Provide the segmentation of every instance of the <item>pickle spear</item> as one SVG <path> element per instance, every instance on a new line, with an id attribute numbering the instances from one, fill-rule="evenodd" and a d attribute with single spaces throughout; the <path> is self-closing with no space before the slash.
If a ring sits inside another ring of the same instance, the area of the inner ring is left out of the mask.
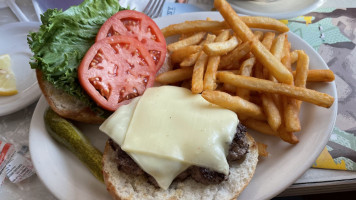
<path id="1" fill-rule="evenodd" d="M 90 142 L 72 123 L 61 117 L 50 108 L 45 111 L 44 118 L 46 129 L 51 136 L 58 142 L 63 145 L 81 160 L 94 176 L 99 180 L 103 182 L 102 165 L 102 153 L 91 144 Z"/>

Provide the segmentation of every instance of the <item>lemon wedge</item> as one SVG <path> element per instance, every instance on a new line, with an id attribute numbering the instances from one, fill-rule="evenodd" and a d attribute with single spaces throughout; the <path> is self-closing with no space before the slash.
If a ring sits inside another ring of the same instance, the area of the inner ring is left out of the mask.
<path id="1" fill-rule="evenodd" d="M 9 55 L 7 54 L 3 54 L 5 55 L 0 55 L 0 95 L 4 96 L 8 96 L 17 94 L 18 92 L 16 88 L 16 81 L 15 76 L 12 70 L 11 65 L 11 59 Z"/>

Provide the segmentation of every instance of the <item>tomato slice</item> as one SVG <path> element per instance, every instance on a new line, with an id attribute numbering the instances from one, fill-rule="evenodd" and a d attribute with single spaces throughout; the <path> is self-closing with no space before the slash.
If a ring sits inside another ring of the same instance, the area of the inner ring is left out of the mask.
<path id="1" fill-rule="evenodd" d="M 120 11 L 108 19 L 101 27 L 96 37 L 96 42 L 106 37 L 109 37 L 115 35 L 120 35 L 133 37 L 139 40 L 146 48 L 150 53 L 156 65 L 156 71 L 158 71 L 164 63 L 166 55 L 166 42 L 164 37 L 158 26 L 156 24 L 152 19 L 143 13 L 137 11 L 131 10 L 123 10 L 125 11 Z"/>
<path id="2" fill-rule="evenodd" d="M 149 53 L 139 41 L 133 38 L 122 36 L 112 36 L 96 42 L 87 52 L 82 61 L 78 69 L 78 76 L 80 84 L 93 100 L 101 107 L 110 111 L 114 111 L 120 106 L 129 103 L 131 99 L 137 96 L 142 95 L 146 88 L 150 87 L 153 85 L 155 77 L 155 65 Z"/>

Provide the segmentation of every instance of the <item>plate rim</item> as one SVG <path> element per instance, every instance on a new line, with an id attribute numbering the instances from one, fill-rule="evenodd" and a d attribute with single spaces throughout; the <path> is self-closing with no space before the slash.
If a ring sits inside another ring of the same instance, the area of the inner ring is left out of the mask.
<path id="1" fill-rule="evenodd" d="M 15 100 L 15 101 L 8 102 L 10 103 L 0 105 L 0 116 L 3 116 L 11 114 L 16 112 L 20 110 L 37 101 L 39 98 L 41 94 L 41 90 L 40 89 L 37 81 L 35 81 L 22 91 L 20 91 L 12 97 L 16 98 Z M 10 23 L 4 24 L 0 26 L 0 31 L 4 29 L 28 28 L 30 29 L 33 28 L 39 28 L 41 24 L 40 22 L 14 22 Z M 16 95 L 18 96 L 17 99 Z M 11 99 L 11 96 L 7 96 L 10 97 Z M 33 73 L 35 73 L 34 70 Z"/>
<path id="2" fill-rule="evenodd" d="M 331 134 L 336 121 L 338 104 L 337 98 L 337 94 L 335 82 L 334 80 L 331 84 L 330 82 L 332 92 L 335 99 L 334 103 L 331 108 L 333 109 L 331 113 L 332 114 L 331 118 L 331 122 L 327 129 L 328 131 L 327 136 L 324 137 L 325 142 L 319 143 L 319 150 L 314 151 L 308 158 L 308 163 L 312 163 L 319 155 L 325 146 Z M 296 181 L 305 171 L 309 169 L 309 167 L 305 167 L 300 169 L 297 176 L 295 176 L 291 179 L 289 179 L 288 184 L 273 192 L 267 195 L 263 196 L 263 198 L 271 198 L 277 195 L 284 190 L 290 185 Z M 193 16 L 193 20 L 197 19 L 199 15 L 199 17 L 204 17 L 209 16 L 215 19 L 216 15 L 221 15 L 217 12 L 212 12 L 210 11 L 206 12 L 197 12 L 180 14 L 187 18 Z M 297 35 L 289 31 L 288 34 L 291 34 L 298 38 L 305 45 L 309 46 L 312 51 L 317 55 L 317 59 L 323 62 L 324 67 L 329 68 L 325 62 L 319 54 L 307 43 Z M 41 177 L 40 172 L 39 174 L 38 174 L 40 178 L 46 186 L 55 196 L 59 198 L 64 198 L 57 192 L 52 190 L 46 185 L 46 181 L 44 177 Z M 33 118 L 31 119 L 30 134 L 30 150 L 33 148 L 31 144 L 31 136 L 33 137 L 32 127 L 33 121 L 37 120 Z M 174 15 L 172 16 L 167 16 L 163 17 L 168 21 L 172 18 L 179 18 L 180 15 Z M 36 112 L 41 105 L 39 104 L 43 101 L 42 96 L 35 109 L 34 116 Z M 162 20 L 162 18 L 156 18 L 157 21 Z M 37 156 L 31 154 L 31 156 Z M 37 168 L 36 165 L 35 163 L 35 168 Z"/>
<path id="3" fill-rule="evenodd" d="M 278 19 L 288 19 L 300 16 L 308 13 L 318 8 L 322 5 L 324 4 L 325 0 L 316 0 L 308 6 L 301 9 L 297 11 L 291 12 L 279 12 L 275 13 L 259 12 L 243 8 L 242 8 L 237 5 L 233 3 L 231 3 L 231 0 L 229 0 L 229 2 L 231 6 L 236 12 L 248 15 L 255 16 L 261 16 L 270 17 Z M 247 4 L 250 2 L 244 2 L 243 3 Z"/>

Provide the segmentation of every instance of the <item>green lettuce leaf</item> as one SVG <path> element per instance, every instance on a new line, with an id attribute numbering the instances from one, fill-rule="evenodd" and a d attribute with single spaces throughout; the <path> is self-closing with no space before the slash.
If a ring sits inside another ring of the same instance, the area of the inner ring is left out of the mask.
<path id="1" fill-rule="evenodd" d="M 73 6 L 65 11 L 54 9 L 47 10 L 41 17 L 42 24 L 38 32 L 33 32 L 29 34 L 27 39 L 30 48 L 34 54 L 30 61 L 31 68 L 41 70 L 46 80 L 53 84 L 56 88 L 64 90 L 65 92 L 78 98 L 93 109 L 103 115 L 103 112 L 90 98 L 80 86 L 77 76 L 77 69 L 82 59 L 89 48 L 94 44 L 96 35 L 102 24 L 110 17 L 119 11 L 126 9 L 119 5 L 118 0 L 86 0 L 78 6 Z"/>

